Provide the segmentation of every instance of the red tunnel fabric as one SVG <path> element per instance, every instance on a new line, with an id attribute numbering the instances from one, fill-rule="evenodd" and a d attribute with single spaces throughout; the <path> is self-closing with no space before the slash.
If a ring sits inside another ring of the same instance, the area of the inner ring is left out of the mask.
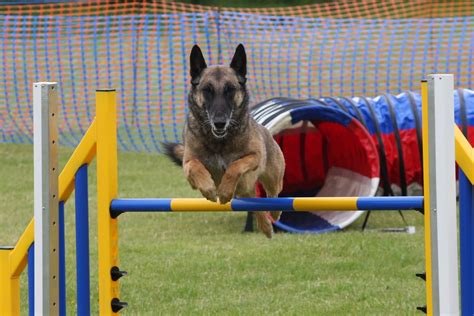
<path id="1" fill-rule="evenodd" d="M 373 195 L 377 189 L 379 180 L 378 155 L 374 142 L 364 127 L 356 120 L 349 115 L 337 109 L 315 105 L 311 103 L 298 106 L 293 106 L 291 110 L 286 112 L 286 116 L 276 115 L 272 120 L 268 120 L 268 114 L 259 119 L 266 123 L 283 152 L 286 164 L 283 192 L 279 196 L 315 196 L 323 192 L 321 196 L 327 196 L 328 190 L 336 195 Z M 361 212 L 335 212 L 331 214 L 323 212 L 316 212 L 303 215 L 284 214 L 279 222 L 274 224 L 289 231 L 296 227 L 298 232 L 303 231 L 319 232 L 340 229 L 348 219 L 351 223 Z M 263 189 L 259 184 L 257 190 L 257 196 L 265 196 Z M 356 188 L 342 192 L 350 183 L 356 184 Z M 276 120 L 280 125 L 271 127 L 271 122 Z M 327 218 L 336 216 L 336 220 Z"/>

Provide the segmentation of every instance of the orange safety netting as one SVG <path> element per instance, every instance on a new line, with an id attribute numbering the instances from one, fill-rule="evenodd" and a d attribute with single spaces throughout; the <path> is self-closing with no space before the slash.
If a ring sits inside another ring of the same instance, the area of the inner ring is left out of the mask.
<path id="1" fill-rule="evenodd" d="M 241 42 L 246 46 L 249 63 L 249 85 L 254 102 L 277 96 L 300 98 L 317 98 L 323 96 L 395 94 L 404 90 L 419 90 L 419 79 L 431 72 L 455 73 L 457 87 L 472 88 L 474 77 L 474 7 L 471 1 L 341 1 L 301 6 L 256 9 L 212 7 L 161 1 L 48 1 L 37 3 L 20 2 L 0 6 L 0 24 L 2 35 L 0 54 L 0 93 L 0 142 L 32 142 L 32 83 L 36 81 L 56 81 L 60 82 L 62 119 L 60 124 L 62 144 L 75 145 L 94 115 L 94 90 L 99 87 L 116 87 L 119 99 L 119 141 L 121 148 L 128 150 L 159 151 L 159 141 L 179 139 L 186 111 L 186 97 L 188 86 L 188 54 L 193 44 L 198 43 L 202 48 L 209 64 L 228 62 L 236 45 Z"/>

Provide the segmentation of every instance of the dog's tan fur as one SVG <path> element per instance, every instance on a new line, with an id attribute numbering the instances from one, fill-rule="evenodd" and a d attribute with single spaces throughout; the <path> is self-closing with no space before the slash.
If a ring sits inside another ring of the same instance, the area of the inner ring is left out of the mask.
<path id="1" fill-rule="evenodd" d="M 206 199 L 213 201 L 218 201 L 223 204 L 229 202 L 234 196 L 241 197 L 255 197 L 255 186 L 257 181 L 262 184 L 268 197 L 277 197 L 282 190 L 285 165 L 283 154 L 268 130 L 256 122 L 249 114 L 245 85 L 243 89 L 237 89 L 233 98 L 239 120 L 235 130 L 225 139 L 221 141 L 213 141 L 211 136 L 201 129 L 202 125 L 191 110 L 184 132 L 184 145 L 178 144 L 169 148 L 168 155 L 173 155 L 173 159 L 182 161 L 185 176 L 193 189 L 199 190 Z M 239 87 L 238 77 L 232 68 L 224 66 L 207 67 L 201 74 L 199 82 L 194 88 L 190 95 L 190 103 L 202 109 L 204 100 L 202 93 L 202 89 L 211 82 L 218 91 L 220 85 L 229 84 Z M 281 212 L 261 212 L 256 212 L 257 226 L 267 237 L 271 238 L 273 230 L 271 221 L 279 218 Z"/>

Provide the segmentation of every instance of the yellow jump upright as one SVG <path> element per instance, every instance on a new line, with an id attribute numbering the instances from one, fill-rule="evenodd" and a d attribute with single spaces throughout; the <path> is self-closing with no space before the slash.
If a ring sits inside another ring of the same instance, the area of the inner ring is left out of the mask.
<path id="1" fill-rule="evenodd" d="M 0 249 L 0 284 L 3 284 L 0 287 L 0 297 L 2 298 L 2 302 L 0 305 L 0 314 L 5 315 L 19 315 L 20 307 L 20 293 L 19 278 L 14 279 L 10 277 L 10 255 L 13 249 L 8 247 L 3 247 L 5 248 Z"/>
<path id="2" fill-rule="evenodd" d="M 432 275 L 431 252 L 431 241 L 430 208 L 430 183 L 429 172 L 423 172 L 423 184 L 424 206 L 425 252 L 425 262 L 426 284 L 426 309 L 427 315 L 433 315 L 432 294 Z M 429 129 L 428 118 L 428 84 L 426 80 L 421 81 L 422 112 L 422 122 L 423 130 L 422 128 L 423 164 L 423 170 L 429 171 L 429 150 L 428 133 Z"/>
<path id="3" fill-rule="evenodd" d="M 5 247 L 0 249 L 0 315 L 20 315 L 20 275 L 27 265 L 28 259 L 28 251 L 34 239 L 34 221 L 32 218 L 27 227 L 14 248 L 10 247 Z"/>
<path id="4" fill-rule="evenodd" d="M 99 268 L 98 272 L 99 294 L 99 305 L 100 315 L 112 315 L 117 313 L 121 308 L 121 303 L 119 299 L 119 284 L 118 279 L 112 280 L 112 271 L 118 267 L 118 230 L 117 219 L 111 218 L 109 209 L 111 201 L 117 196 L 118 185 L 117 156 L 117 125 L 116 102 L 116 92 L 112 89 L 96 90 L 96 117 L 97 129 L 96 133 L 97 137 L 96 149 L 97 169 L 98 215 L 98 240 Z"/>
<path id="5" fill-rule="evenodd" d="M 20 315 L 20 290 L 19 277 L 11 277 L 10 273 L 11 267 L 11 263 L 10 256 L 14 248 L 6 247 L 1 249 L 0 250 L 0 297 L 2 298 L 2 302 L 0 305 L 0 315 Z"/>

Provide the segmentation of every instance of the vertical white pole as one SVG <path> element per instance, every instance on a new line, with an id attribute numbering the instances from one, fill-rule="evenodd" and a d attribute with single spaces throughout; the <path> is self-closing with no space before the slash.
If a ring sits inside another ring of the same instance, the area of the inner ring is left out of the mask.
<path id="1" fill-rule="evenodd" d="M 431 240 L 433 315 L 459 315 L 459 282 L 457 216 L 456 193 L 454 130 L 454 99 L 453 94 L 454 86 L 453 75 L 447 74 L 433 74 L 428 77 L 428 118 L 429 132 L 428 145 L 430 153 L 429 164 L 429 169 L 423 172 L 430 172 L 430 192 Z"/>
<path id="2" fill-rule="evenodd" d="M 35 298 L 34 315 L 59 315 L 59 243 L 58 192 L 58 159 L 57 155 L 58 141 L 58 129 L 57 125 L 58 109 L 58 101 L 57 83 L 50 82 L 33 83 L 34 136 L 34 193 L 35 243 L 34 254 L 35 260 L 34 275 L 35 285 L 34 292 Z"/>

